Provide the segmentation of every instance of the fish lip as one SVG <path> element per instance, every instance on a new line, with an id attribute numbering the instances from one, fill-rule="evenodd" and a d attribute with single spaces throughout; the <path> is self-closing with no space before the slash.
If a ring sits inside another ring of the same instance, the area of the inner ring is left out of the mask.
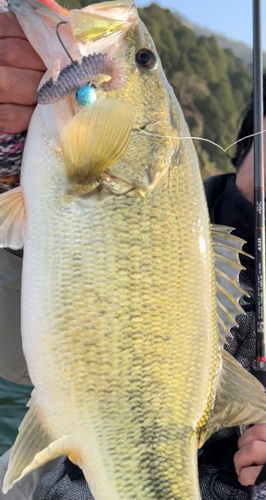
<path id="1" fill-rule="evenodd" d="M 132 132 L 133 131 L 145 130 L 148 125 L 156 123 L 157 122 L 149 122 L 145 123 L 145 124 L 138 127 L 137 126 L 134 128 L 132 128 Z"/>
<path id="2" fill-rule="evenodd" d="M 136 126 L 132 128 L 132 131 L 146 131 L 147 127 L 149 127 L 151 125 L 153 126 L 158 123 L 158 124 L 161 123 L 161 120 L 157 120 L 155 121 L 150 121 L 146 123 L 143 125 L 138 125 L 140 126 L 134 125 Z"/>
<path id="3" fill-rule="evenodd" d="M 177 131 L 175 131 L 174 127 L 165 119 L 160 119 L 153 121 L 149 121 L 143 124 L 137 125 L 139 124 L 135 124 L 132 129 L 132 132 L 136 132 L 141 133 L 141 132 L 150 136 L 163 138 L 168 139 L 166 138 L 173 139 L 178 139 L 179 135 Z M 171 136 L 164 132 L 166 124 L 171 127 L 172 131 L 172 132 Z"/>

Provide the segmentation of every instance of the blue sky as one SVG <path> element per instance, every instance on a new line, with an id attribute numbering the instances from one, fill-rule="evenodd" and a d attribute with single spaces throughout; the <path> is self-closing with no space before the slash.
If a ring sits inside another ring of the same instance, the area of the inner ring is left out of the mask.
<path id="1" fill-rule="evenodd" d="M 178 10 L 192 21 L 213 30 L 224 34 L 229 37 L 252 45 L 252 0 L 158 0 L 157 3 L 163 7 L 167 7 L 174 10 Z M 263 33 L 262 37 L 264 50 L 266 50 L 266 0 L 261 0 L 262 6 L 262 29 Z M 150 0 L 136 0 L 137 6 L 149 5 Z"/>

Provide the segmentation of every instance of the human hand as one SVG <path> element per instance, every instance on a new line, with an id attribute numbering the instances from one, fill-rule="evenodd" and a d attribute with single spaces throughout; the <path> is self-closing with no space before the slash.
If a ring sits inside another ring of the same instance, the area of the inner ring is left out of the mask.
<path id="1" fill-rule="evenodd" d="M 7 12 L 1 12 L 0 15 L 0 131 L 8 133 L 19 133 L 27 129 L 29 124 L 30 119 L 36 104 L 36 90 L 45 70 L 44 64 L 27 40 L 14 14 Z"/>
<path id="2" fill-rule="evenodd" d="M 234 456 L 234 463 L 239 482 L 245 486 L 255 485 L 254 484 L 263 466 L 266 462 L 266 425 L 255 425 L 245 431 L 238 441 L 238 445 L 239 449 Z"/>

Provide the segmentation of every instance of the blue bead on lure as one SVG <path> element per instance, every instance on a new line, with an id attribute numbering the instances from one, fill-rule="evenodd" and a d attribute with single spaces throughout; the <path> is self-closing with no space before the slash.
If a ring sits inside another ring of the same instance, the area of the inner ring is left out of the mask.
<path id="1" fill-rule="evenodd" d="M 97 100 L 97 94 L 95 88 L 91 82 L 90 82 L 85 86 L 84 86 L 77 90 L 76 94 L 76 98 L 80 106 L 87 106 L 93 103 Z"/>

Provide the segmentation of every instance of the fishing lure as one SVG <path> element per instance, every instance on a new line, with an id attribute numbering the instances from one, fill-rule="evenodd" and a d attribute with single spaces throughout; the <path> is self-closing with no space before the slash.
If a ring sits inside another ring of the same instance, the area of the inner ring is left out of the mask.
<path id="1" fill-rule="evenodd" d="M 74 60 L 68 51 L 63 42 L 59 33 L 59 27 L 67 22 L 61 21 L 56 25 L 56 34 L 61 45 L 71 61 L 71 63 L 60 71 L 56 76 L 49 79 L 37 92 L 37 102 L 40 104 L 52 104 L 62 99 L 73 92 L 76 92 L 76 96 L 77 100 L 82 107 L 96 101 L 97 97 L 96 88 L 106 91 L 117 89 L 124 81 L 124 71 L 122 65 L 117 59 L 106 54 L 91 54 L 82 58 L 81 62 Z"/>
<path id="2" fill-rule="evenodd" d="M 60 71 L 57 79 L 51 78 L 37 91 L 37 102 L 40 104 L 52 104 L 62 99 L 73 92 L 77 92 L 83 87 L 90 85 L 90 91 L 92 96 L 94 88 L 100 89 L 107 92 L 118 88 L 124 81 L 124 71 L 121 64 L 117 59 L 106 54 L 94 54 L 83 57 L 82 62 L 74 61 Z M 96 84 L 102 78 L 103 81 L 98 85 Z"/>

